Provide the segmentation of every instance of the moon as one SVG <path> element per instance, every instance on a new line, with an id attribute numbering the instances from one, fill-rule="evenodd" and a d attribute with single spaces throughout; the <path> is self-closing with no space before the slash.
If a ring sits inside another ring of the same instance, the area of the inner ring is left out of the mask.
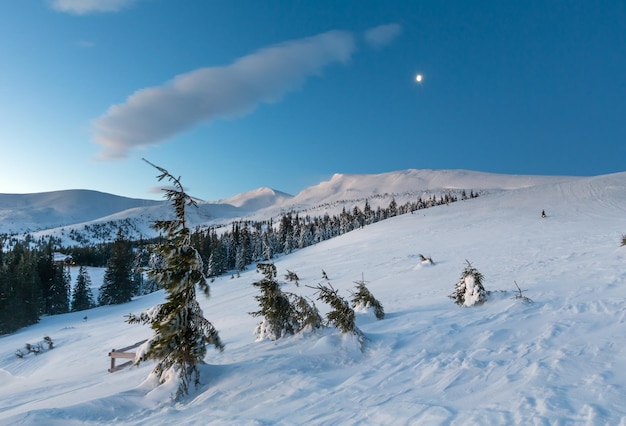
<path id="1" fill-rule="evenodd" d="M 415 81 L 418 83 L 421 83 L 422 82 L 423 76 L 421 74 L 417 74 L 415 77 Z"/>

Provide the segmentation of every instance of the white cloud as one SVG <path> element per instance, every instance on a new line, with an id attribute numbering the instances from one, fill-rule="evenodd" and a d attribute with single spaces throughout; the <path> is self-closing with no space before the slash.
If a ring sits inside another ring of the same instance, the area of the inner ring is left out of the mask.
<path id="1" fill-rule="evenodd" d="M 201 68 L 175 77 L 164 85 L 142 89 L 129 96 L 124 103 L 111 106 L 105 114 L 93 121 L 94 140 L 103 146 L 100 157 L 109 159 L 126 157 L 130 149 L 141 146 L 154 145 L 201 122 L 207 122 L 218 117 L 225 118 L 239 116 L 250 112 L 262 102 L 269 103 L 278 101 L 286 92 L 298 88 L 309 76 L 319 74 L 323 68 L 333 63 L 344 63 L 349 60 L 355 48 L 354 37 L 350 32 L 333 31 L 306 38 L 292 41 L 269 47 L 238 59 L 228 66 Z"/>
<path id="2" fill-rule="evenodd" d="M 52 8 L 58 11 L 78 15 L 83 15 L 95 13 L 112 12 L 116 12 L 133 4 L 139 0 L 49 0 Z"/>
<path id="3" fill-rule="evenodd" d="M 372 47 L 377 48 L 381 48 L 389 44 L 400 34 L 401 30 L 401 26 L 397 24 L 388 24 L 375 27 L 368 30 L 364 33 L 364 38 L 367 43 Z"/>

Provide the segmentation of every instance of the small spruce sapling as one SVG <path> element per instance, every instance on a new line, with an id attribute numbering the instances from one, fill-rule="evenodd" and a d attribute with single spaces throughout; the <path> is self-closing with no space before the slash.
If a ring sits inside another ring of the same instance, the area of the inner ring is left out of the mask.
<path id="1" fill-rule="evenodd" d="M 298 324 L 295 323 L 293 309 L 290 303 L 288 296 L 280 289 L 280 285 L 276 278 L 277 274 L 275 265 L 272 263 L 258 263 L 257 268 L 264 276 L 264 278 L 252 284 L 260 289 L 261 295 L 254 297 L 259 303 L 260 309 L 249 314 L 255 317 L 261 316 L 263 319 L 258 325 L 255 332 L 259 339 L 265 339 L 276 340 L 289 334 L 294 334 Z"/>
<path id="2" fill-rule="evenodd" d="M 621 239 L 621 245 L 619 246 L 626 246 L 626 234 L 622 234 Z"/>
<path id="3" fill-rule="evenodd" d="M 466 260 L 467 264 L 460 279 L 455 286 L 455 291 L 448 296 L 453 299 L 457 305 L 468 307 L 484 303 L 487 296 L 487 292 L 483 285 L 483 275 Z"/>
<path id="4" fill-rule="evenodd" d="M 309 302 L 303 297 L 290 293 L 282 291 L 276 278 L 277 274 L 275 265 L 271 263 L 258 263 L 257 270 L 263 273 L 264 278 L 252 284 L 261 290 L 261 295 L 255 297 L 260 306 L 259 310 L 249 314 L 256 317 L 261 315 L 264 319 L 258 324 L 255 333 L 259 339 L 266 339 L 274 340 L 297 333 L 306 328 L 314 329 L 322 327 L 322 319 L 315 305 Z"/>
<path id="5" fill-rule="evenodd" d="M 294 314 L 298 324 L 299 324 L 299 331 L 306 330 L 312 330 L 323 328 L 323 319 L 313 301 L 308 300 L 301 296 L 293 294 L 289 294 L 292 305 L 294 309 Z"/>
<path id="6" fill-rule="evenodd" d="M 298 275 L 295 272 L 288 270 L 284 277 L 285 280 L 288 281 L 293 282 L 297 285 L 295 286 L 299 286 L 299 279 Z"/>
<path id="7" fill-rule="evenodd" d="M 524 303 L 529 304 L 535 303 L 533 302 L 535 301 L 522 294 L 524 293 L 522 292 L 527 290 L 522 290 L 519 286 L 515 280 L 514 283 L 517 289 L 517 293 L 514 297 L 515 299 L 520 300 Z"/>
<path id="8" fill-rule="evenodd" d="M 361 336 L 361 332 L 357 327 L 355 321 L 355 313 L 346 300 L 339 295 L 337 290 L 333 288 L 330 284 L 324 285 L 320 283 L 317 287 L 312 287 L 318 290 L 317 291 L 318 299 L 329 305 L 332 309 L 326 316 L 327 323 L 336 327 L 343 333 L 350 333 Z"/>
<path id="9" fill-rule="evenodd" d="M 356 287 L 357 292 L 352 292 L 352 306 L 354 309 L 363 308 L 365 309 L 372 308 L 377 319 L 380 320 L 384 319 L 384 309 L 381 303 L 374 297 L 366 286 L 366 283 L 362 275 L 362 279 L 359 281 L 355 281 Z"/>

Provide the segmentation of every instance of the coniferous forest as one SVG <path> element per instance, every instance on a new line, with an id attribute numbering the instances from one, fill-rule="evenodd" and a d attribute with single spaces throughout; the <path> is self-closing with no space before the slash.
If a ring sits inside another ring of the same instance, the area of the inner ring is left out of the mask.
<path id="1" fill-rule="evenodd" d="M 89 302 L 90 294 L 76 294 L 76 285 L 73 291 L 67 264 L 54 260 L 54 252 L 61 252 L 71 257 L 73 266 L 106 267 L 105 281 L 100 288 L 98 305 L 125 303 L 134 295 L 145 294 L 160 288 L 157 283 L 144 277 L 141 271 L 156 266 L 161 260 L 151 249 L 160 239 L 130 241 L 120 226 L 115 241 L 64 247 L 54 239 L 17 241 L 4 236 L 0 243 L 5 249 L 0 251 L 0 336 L 37 322 L 41 316 L 59 314 L 95 306 L 95 301 Z M 366 199 L 362 207 L 355 205 L 350 209 L 345 208 L 337 215 L 310 216 L 292 212 L 284 213 L 278 221 L 236 221 L 224 227 L 197 228 L 191 232 L 190 241 L 202 258 L 205 275 L 211 279 L 227 273 L 235 274 L 246 269 L 248 265 L 294 251 L 392 217 L 427 208 L 479 196 L 474 192 L 457 191 L 425 200 L 419 199 L 400 205 L 393 198 L 387 207 L 372 208 Z M 80 275 L 79 292 L 85 292 L 84 281 L 90 279 L 84 270 Z M 81 300 L 80 304 L 72 305 L 72 300 Z"/>

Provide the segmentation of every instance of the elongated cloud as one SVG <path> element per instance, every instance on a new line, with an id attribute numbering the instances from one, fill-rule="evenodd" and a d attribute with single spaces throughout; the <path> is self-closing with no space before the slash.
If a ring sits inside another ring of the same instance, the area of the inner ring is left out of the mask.
<path id="1" fill-rule="evenodd" d="M 94 13 L 113 12 L 119 11 L 138 1 L 136 0 L 50 0 L 50 4 L 52 8 L 58 11 L 78 15 L 85 15 Z"/>
<path id="2" fill-rule="evenodd" d="M 103 146 L 99 156 L 104 159 L 124 158 L 132 148 L 155 145 L 202 122 L 208 122 L 216 118 L 231 118 L 243 115 L 255 109 L 259 104 L 277 102 L 288 92 L 299 88 L 308 77 L 320 74 L 324 68 L 334 63 L 347 63 L 355 50 L 355 38 L 352 33 L 344 31 L 330 31 L 312 37 L 291 41 L 263 49 L 237 60 L 228 66 L 201 68 L 175 77 L 164 85 L 139 90 L 128 97 L 124 103 L 111 106 L 103 115 L 93 121 L 92 126 L 95 142 Z M 391 42 L 399 32 L 399 26 L 389 25 L 368 30 L 365 34 L 369 45 L 380 47 Z"/>
<path id="3" fill-rule="evenodd" d="M 209 121 L 217 117 L 226 118 L 238 116 L 251 111 L 261 102 L 275 102 L 288 91 L 299 87 L 308 76 L 320 73 L 323 68 L 335 62 L 344 63 L 349 60 L 354 49 L 354 37 L 349 32 L 334 31 L 307 38 L 288 42 L 264 49 L 239 59 L 229 66 L 204 68 L 179 75 L 163 86 L 146 88 L 133 93 L 124 103 L 111 106 L 106 113 L 93 122 L 96 142 L 103 145 L 102 158 L 124 158 L 132 147 L 155 144 L 202 121 Z"/>
<path id="4" fill-rule="evenodd" d="M 365 41 L 372 47 L 376 48 L 380 48 L 384 47 L 389 44 L 398 37 L 401 31 L 401 26 L 397 24 L 389 24 L 375 27 L 370 29 L 365 32 L 364 37 Z"/>

